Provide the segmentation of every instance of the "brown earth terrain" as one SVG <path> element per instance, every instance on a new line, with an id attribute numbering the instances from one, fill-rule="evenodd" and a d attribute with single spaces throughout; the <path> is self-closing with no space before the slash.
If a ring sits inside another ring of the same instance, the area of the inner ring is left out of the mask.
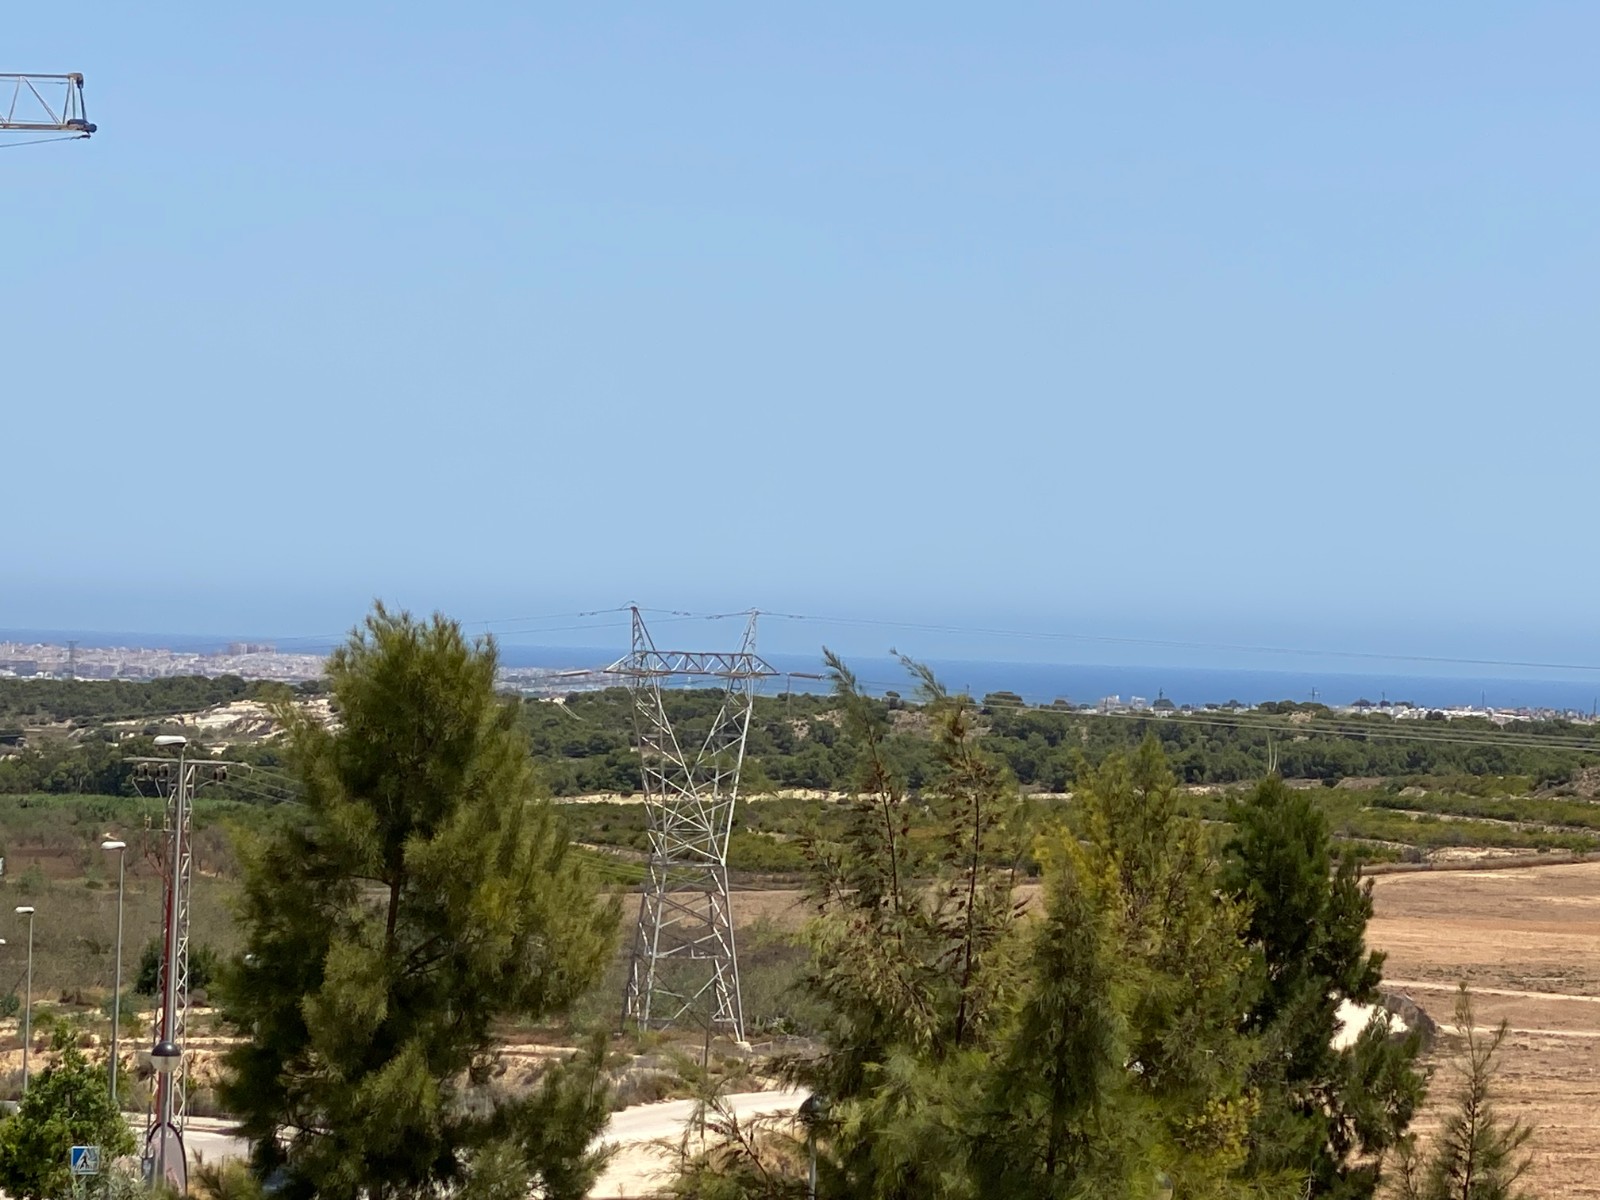
<path id="1" fill-rule="evenodd" d="M 1473 991 L 1476 1024 L 1493 1026 L 1504 1020 L 1511 1030 L 1503 1044 L 1499 1092 L 1502 1111 L 1534 1125 L 1535 1164 L 1528 1180 L 1532 1194 L 1547 1198 L 1600 1197 L 1600 863 L 1563 866 L 1383 876 L 1375 884 L 1376 916 L 1369 926 L 1369 944 L 1388 953 L 1384 974 L 1391 986 L 1408 993 L 1442 1024 L 1449 1024 L 1457 982 L 1465 981 Z M 1435 1077 L 1436 1094 L 1451 1086 L 1451 1071 L 1444 1065 Z M 1451 1048 L 1444 1038 L 1436 1060 Z"/>

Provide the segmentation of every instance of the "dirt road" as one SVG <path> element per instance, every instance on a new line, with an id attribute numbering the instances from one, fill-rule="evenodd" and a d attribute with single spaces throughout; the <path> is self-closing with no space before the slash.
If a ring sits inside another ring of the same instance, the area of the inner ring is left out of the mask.
<path id="1" fill-rule="evenodd" d="M 650 1196 L 659 1191 L 673 1160 L 669 1145 L 679 1140 L 693 1114 L 694 1101 L 682 1100 L 640 1105 L 613 1114 L 603 1142 L 616 1150 L 590 1195 L 595 1198 Z M 724 1100 L 742 1123 L 754 1116 L 794 1113 L 805 1096 L 801 1092 L 759 1092 L 731 1094 Z"/>
<path id="2" fill-rule="evenodd" d="M 637 1197 L 656 1195 L 673 1162 L 670 1147 L 682 1136 L 695 1108 L 693 1101 L 677 1100 L 636 1106 L 613 1113 L 602 1141 L 615 1152 L 590 1195 L 597 1198 Z M 192 1122 L 186 1140 L 191 1161 L 215 1162 L 244 1156 L 248 1150 L 246 1142 L 232 1135 L 230 1122 L 201 1120 Z M 805 1096 L 801 1092 L 783 1091 L 730 1094 L 724 1101 L 742 1122 L 761 1115 L 793 1114 Z"/>

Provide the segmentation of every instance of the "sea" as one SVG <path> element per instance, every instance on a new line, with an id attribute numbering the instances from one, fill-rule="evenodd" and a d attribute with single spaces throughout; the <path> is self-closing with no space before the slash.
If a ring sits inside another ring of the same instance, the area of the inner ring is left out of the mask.
<path id="1" fill-rule="evenodd" d="M 1500 675 L 1425 675 L 1412 672 L 1375 670 L 1359 672 L 1111 665 L 1057 662 L 932 659 L 926 662 L 946 689 L 982 696 L 990 692 L 1011 691 L 1030 704 L 1048 704 L 1058 699 L 1081 705 L 1116 698 L 1124 704 L 1165 698 L 1180 706 L 1294 700 L 1345 706 L 1360 700 L 1409 704 L 1429 708 L 1477 707 L 1590 714 L 1600 707 L 1600 671 L 1575 671 L 1565 679 L 1508 671 Z M 506 665 L 578 670 L 614 660 L 617 650 L 508 646 L 501 649 Z M 830 688 L 820 657 L 771 653 L 763 657 L 782 674 L 766 683 L 764 691 L 819 692 Z M 878 695 L 894 690 L 911 699 L 917 684 L 898 660 L 885 657 L 850 657 L 845 661 L 865 690 Z"/>
<path id="2" fill-rule="evenodd" d="M 1480 707 L 1589 714 L 1600 710 L 1600 669 L 1495 668 L 1486 673 L 1420 673 L 1401 664 L 1351 671 L 1315 669 L 1251 669 L 1232 666 L 1175 666 L 952 659 L 926 660 L 945 687 L 976 695 L 1009 690 L 1031 704 L 1047 704 L 1059 699 L 1080 705 L 1115 698 L 1125 704 L 1166 698 L 1179 706 L 1295 700 L 1342 706 L 1360 701 L 1401 703 L 1430 708 Z M 191 636 L 0 629 L 0 639 L 103 647 L 126 646 L 203 653 L 223 650 L 227 640 Z M 508 668 L 597 669 L 617 659 L 620 647 L 542 646 L 501 642 L 502 661 Z M 784 691 L 815 692 L 829 690 L 824 665 L 818 656 L 775 653 L 763 656 L 780 674 L 763 685 L 767 694 Z M 862 655 L 846 660 L 865 690 L 878 695 L 894 690 L 911 699 L 917 685 L 897 659 Z M 298 653 L 324 653 L 334 644 L 305 640 L 278 648 Z"/>

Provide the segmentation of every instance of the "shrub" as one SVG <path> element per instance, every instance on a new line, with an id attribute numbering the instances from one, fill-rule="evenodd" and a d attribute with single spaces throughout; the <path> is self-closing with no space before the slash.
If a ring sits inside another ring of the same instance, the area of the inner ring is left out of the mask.
<path id="1" fill-rule="evenodd" d="M 191 943 L 189 950 L 189 988 L 191 993 L 207 990 L 212 982 L 219 964 L 219 956 L 212 946 L 202 943 Z M 161 938 L 151 938 L 142 951 L 134 988 L 135 992 L 149 997 L 158 994 L 163 947 Z"/>

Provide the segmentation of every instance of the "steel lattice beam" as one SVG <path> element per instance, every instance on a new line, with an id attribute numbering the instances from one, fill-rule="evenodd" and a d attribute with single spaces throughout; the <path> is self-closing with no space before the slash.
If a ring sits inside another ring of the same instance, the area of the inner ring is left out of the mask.
<path id="1" fill-rule="evenodd" d="M 671 1024 L 704 1008 L 706 1021 L 743 1039 L 744 1025 L 729 889 L 727 854 L 755 691 L 761 680 L 777 673 L 755 653 L 756 614 L 752 613 L 736 653 L 658 651 L 637 608 L 632 609 L 632 652 L 605 671 L 626 680 L 633 697 L 636 732 L 649 822 L 650 860 L 643 888 L 624 1001 L 624 1019 L 642 1026 Z M 722 688 L 720 705 L 704 729 L 679 730 L 667 713 L 664 693 L 674 682 L 710 681 Z"/>
<path id="2" fill-rule="evenodd" d="M 0 73 L 0 131 L 54 132 L 75 133 L 88 138 L 97 128 L 87 120 L 83 92 L 83 77 L 81 73 L 54 75 Z"/>

